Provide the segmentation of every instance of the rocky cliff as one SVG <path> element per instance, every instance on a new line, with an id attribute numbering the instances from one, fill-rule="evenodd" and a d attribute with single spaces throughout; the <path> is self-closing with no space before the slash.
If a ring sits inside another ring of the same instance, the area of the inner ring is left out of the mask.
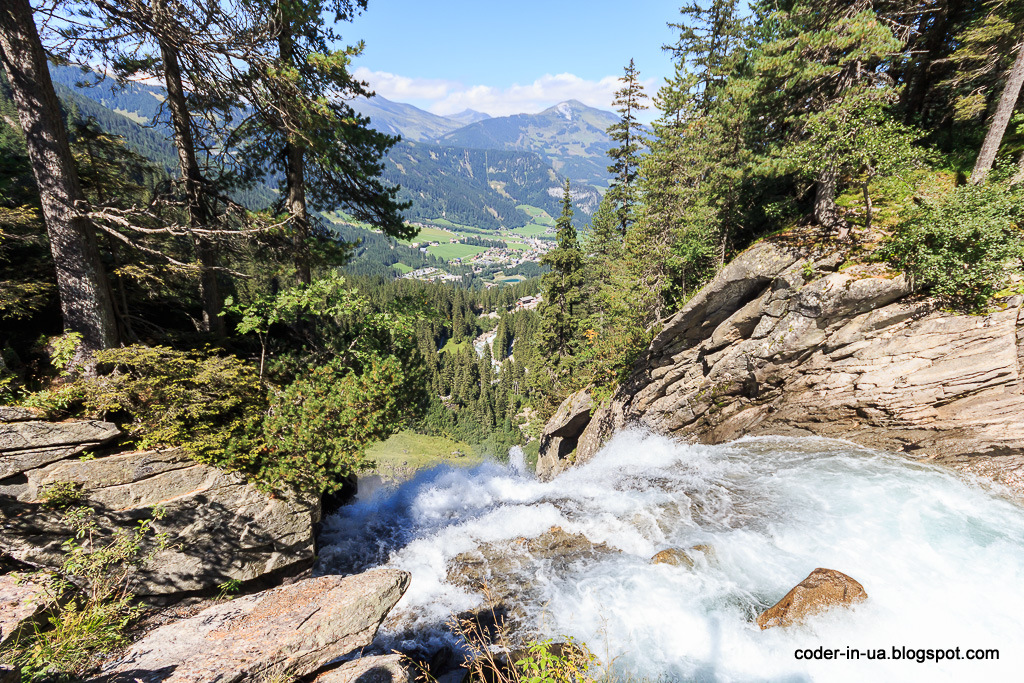
<path id="1" fill-rule="evenodd" d="M 0 407 L 0 554 L 31 566 L 58 566 L 62 557 L 61 545 L 72 533 L 62 521 L 62 507 L 83 505 L 92 508 L 104 533 L 135 527 L 139 520 L 152 517 L 157 507 L 163 514 L 152 523 L 156 532 L 167 534 L 168 544 L 140 575 L 134 592 L 144 595 L 170 595 L 215 589 L 228 580 L 246 581 L 265 577 L 269 582 L 312 566 L 315 554 L 314 527 L 320 517 L 320 496 L 294 493 L 267 495 L 237 474 L 192 461 L 179 449 L 132 452 L 95 451 L 120 437 L 120 430 L 110 422 L 94 421 L 49 422 L 24 409 Z M 56 490 L 67 499 L 58 506 L 51 500 Z"/>
<path id="2" fill-rule="evenodd" d="M 719 443 L 747 435 L 814 435 L 839 438 L 940 463 L 992 478 L 1024 494 L 1024 314 L 1020 295 L 998 302 L 988 316 L 961 315 L 942 310 L 935 301 L 915 295 L 906 277 L 879 264 L 850 264 L 842 251 L 813 253 L 791 236 L 763 240 L 739 256 L 677 313 L 665 322 L 629 378 L 608 402 L 594 410 L 578 396 L 571 396 L 545 431 L 537 473 L 552 477 L 572 462 L 586 462 L 615 430 L 634 425 L 704 443 Z M 588 419 L 574 413 L 573 404 L 587 408 Z"/>

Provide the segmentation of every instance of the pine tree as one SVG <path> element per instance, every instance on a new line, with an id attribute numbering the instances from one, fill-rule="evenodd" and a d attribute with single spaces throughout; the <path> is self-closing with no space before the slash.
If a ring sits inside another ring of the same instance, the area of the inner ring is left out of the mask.
<path id="1" fill-rule="evenodd" d="M 647 106 L 644 102 L 647 98 L 644 92 L 639 73 L 632 58 L 619 79 L 623 86 L 615 93 L 613 104 L 621 119 L 606 131 L 615 145 L 607 152 L 613 162 L 607 169 L 614 176 L 608 192 L 615 203 L 617 221 L 621 235 L 625 235 L 634 219 L 633 212 L 637 199 L 636 181 L 638 172 L 640 154 L 645 144 L 642 127 L 637 117 Z"/>
<path id="2" fill-rule="evenodd" d="M 543 256 L 542 263 L 552 269 L 543 276 L 541 285 L 543 298 L 540 308 L 541 326 L 539 339 L 542 352 L 562 358 L 572 355 L 578 345 L 580 319 L 583 314 L 583 258 L 576 231 L 572 223 L 573 211 L 569 179 L 565 183 L 561 214 L 556 222 L 557 232 L 557 246 Z"/>

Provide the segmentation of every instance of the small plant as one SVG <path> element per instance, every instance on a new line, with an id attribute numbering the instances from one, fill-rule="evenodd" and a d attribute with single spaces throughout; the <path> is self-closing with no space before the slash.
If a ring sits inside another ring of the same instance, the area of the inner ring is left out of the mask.
<path id="1" fill-rule="evenodd" d="M 229 600 L 241 590 L 241 582 L 236 579 L 230 579 L 219 585 L 219 591 L 215 599 L 216 601 Z"/>
<path id="2" fill-rule="evenodd" d="M 66 370 L 74 358 L 82 341 L 82 337 L 81 333 L 75 332 L 67 332 L 60 336 L 52 338 L 49 342 L 51 364 L 56 369 L 66 374 Z"/>
<path id="3" fill-rule="evenodd" d="M 93 509 L 77 506 L 68 511 L 63 519 L 74 532 L 74 536 L 63 544 L 64 558 L 58 571 L 53 573 L 41 572 L 37 574 L 47 585 L 45 598 L 50 615 L 45 624 L 37 624 L 26 636 L 21 636 L 0 655 L 0 660 L 21 668 L 23 681 L 51 681 L 77 678 L 87 673 L 94 664 L 96 656 L 108 653 L 124 644 L 126 627 L 138 617 L 143 608 L 134 602 L 132 587 L 135 572 L 167 545 L 166 534 L 158 534 L 147 544 L 149 537 L 154 535 L 153 520 L 162 517 L 160 509 L 154 509 L 154 519 L 140 521 L 134 529 L 123 529 L 109 535 L 102 534 Z"/>
<path id="4" fill-rule="evenodd" d="M 54 510 L 67 509 L 81 502 L 83 497 L 81 484 L 75 482 L 67 481 L 54 482 L 43 487 L 38 494 L 42 507 Z"/>

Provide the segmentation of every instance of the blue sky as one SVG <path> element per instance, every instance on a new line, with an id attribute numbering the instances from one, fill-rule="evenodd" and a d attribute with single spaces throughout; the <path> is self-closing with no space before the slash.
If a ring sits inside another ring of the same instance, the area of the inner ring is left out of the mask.
<path id="1" fill-rule="evenodd" d="M 577 99 L 591 106 L 608 108 L 624 65 L 633 58 L 651 95 L 671 71 L 671 60 L 660 46 L 673 40 L 673 33 L 665 24 L 678 18 L 678 0 L 591 1 L 527 0 L 500 2 L 460 0 L 370 0 L 368 11 L 349 25 L 339 26 L 345 42 L 366 41 L 366 52 L 355 61 L 356 74 L 369 82 L 381 96 L 409 103 L 442 115 L 471 108 L 497 116 L 523 112 L 536 112 L 566 99 Z"/>

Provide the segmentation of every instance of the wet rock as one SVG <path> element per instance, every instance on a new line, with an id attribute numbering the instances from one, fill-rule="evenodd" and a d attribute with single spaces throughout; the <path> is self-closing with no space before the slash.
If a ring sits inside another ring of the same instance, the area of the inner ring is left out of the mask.
<path id="1" fill-rule="evenodd" d="M 651 559 L 651 564 L 666 564 L 674 566 L 680 566 L 691 569 L 694 565 L 694 561 L 686 551 L 676 548 L 670 548 L 657 552 Z"/>
<path id="2" fill-rule="evenodd" d="M 806 578 L 791 590 L 778 603 L 761 613 L 757 619 L 757 623 L 762 630 L 776 626 L 786 627 L 798 623 L 806 618 L 835 607 L 848 607 L 866 600 L 868 596 L 861 584 L 850 577 L 836 570 L 817 568 Z"/>
<path id="3" fill-rule="evenodd" d="M 449 582 L 476 592 L 486 592 L 495 605 L 490 609 L 480 611 L 483 615 L 498 613 L 500 622 L 507 619 L 515 627 L 522 615 L 517 606 L 522 602 L 527 602 L 540 572 L 559 574 L 569 569 L 574 563 L 589 561 L 620 552 L 603 543 L 594 543 L 582 534 L 573 534 L 554 526 L 534 538 L 520 537 L 510 541 L 482 544 L 476 550 L 460 554 L 450 561 L 447 578 Z"/>
<path id="4" fill-rule="evenodd" d="M 13 573 L 0 576 L 0 646 L 4 645 L 24 627 L 28 626 L 40 617 L 46 606 L 46 594 L 43 585 L 27 577 Z"/>
<path id="5" fill-rule="evenodd" d="M 400 654 L 364 657 L 343 664 L 336 668 L 320 674 L 314 679 L 314 683 L 413 683 L 414 679 L 411 673 L 404 663 L 404 659 Z"/>
<path id="6" fill-rule="evenodd" d="M 3 511 L 0 515 L 0 551 L 24 563 L 54 567 L 61 562 L 61 546 L 71 532 L 62 524 L 60 511 L 46 509 L 39 498 L 48 485 L 73 481 L 80 487 L 81 503 L 96 510 L 99 527 L 108 533 L 116 529 L 135 527 L 140 519 L 152 517 L 154 505 L 163 509 L 163 516 L 153 523 L 155 531 L 167 533 L 169 543 L 138 576 L 137 595 L 167 595 L 212 589 L 229 580 L 245 581 L 299 572 L 312 564 L 315 553 L 313 529 L 321 514 L 319 497 L 292 492 L 271 496 L 256 489 L 239 475 L 192 461 L 179 448 L 118 454 L 89 460 L 65 460 L 24 472 L 16 484 L 0 488 Z"/>
<path id="7" fill-rule="evenodd" d="M 543 480 L 547 480 L 558 474 L 564 467 L 567 459 L 577 447 L 580 437 L 588 423 L 594 407 L 593 399 L 586 390 L 581 390 L 567 397 L 546 425 L 540 439 L 540 447 L 536 473 Z"/>
<path id="8" fill-rule="evenodd" d="M 270 677 L 296 678 L 313 673 L 334 659 L 345 656 L 371 642 L 381 622 L 409 586 L 409 574 L 397 570 L 378 569 L 350 577 L 327 576 L 310 579 L 213 606 L 188 619 L 158 628 L 134 645 L 118 660 L 106 666 L 97 680 L 106 683 L 206 683 L 212 681 L 255 681 Z"/>
<path id="9" fill-rule="evenodd" d="M 837 270 L 843 254 L 813 255 L 797 234 L 761 240 L 729 264 L 681 310 L 669 318 L 609 403 L 598 408 L 580 433 L 572 462 L 587 462 L 614 432 L 632 424 L 662 434 L 708 443 L 722 443 L 746 435 L 821 436 L 848 440 L 865 446 L 899 452 L 998 481 L 1024 497 L 1024 353 L 1024 297 L 1010 297 L 984 316 L 953 314 L 931 300 L 914 296 L 908 279 L 880 264 L 860 264 Z M 557 472 L 572 464 L 561 449 L 544 463 L 544 472 Z M 807 265 L 816 273 L 812 280 L 803 278 Z M 550 426 L 557 429 L 563 422 L 562 416 Z"/>

